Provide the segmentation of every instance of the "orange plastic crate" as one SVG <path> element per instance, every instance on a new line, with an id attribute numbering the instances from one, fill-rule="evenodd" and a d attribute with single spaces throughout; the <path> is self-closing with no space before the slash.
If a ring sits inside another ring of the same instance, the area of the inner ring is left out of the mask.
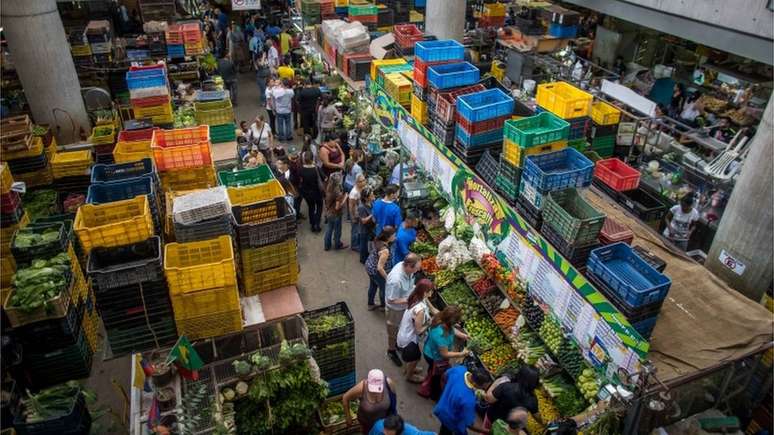
<path id="1" fill-rule="evenodd" d="M 151 146 L 158 171 L 162 172 L 169 170 L 193 168 L 207 166 L 212 163 L 211 146 L 209 139 L 209 127 L 205 125 L 191 128 L 168 130 L 154 130 Z"/>

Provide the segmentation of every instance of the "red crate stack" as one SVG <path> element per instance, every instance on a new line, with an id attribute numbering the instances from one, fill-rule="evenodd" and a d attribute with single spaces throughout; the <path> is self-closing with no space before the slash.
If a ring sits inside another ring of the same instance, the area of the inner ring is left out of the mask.
<path id="1" fill-rule="evenodd" d="M 414 63 L 414 70 L 413 74 L 414 82 L 418 85 L 424 88 L 427 87 L 427 70 L 429 66 L 451 63 L 458 61 L 448 61 L 428 62 L 424 62 L 417 58 L 415 58 Z"/>
<path id="2" fill-rule="evenodd" d="M 352 78 L 351 72 L 349 66 L 351 59 L 370 60 L 372 56 L 368 53 L 350 53 L 343 55 L 343 60 L 342 71 L 345 76 Z"/>
<path id="3" fill-rule="evenodd" d="M 320 1 L 320 14 L 323 19 L 334 19 L 338 18 L 335 11 L 335 4 L 334 0 L 329 0 L 327 1 Z"/>
<path id="4" fill-rule="evenodd" d="M 181 26 L 186 55 L 193 55 L 202 54 L 204 51 L 204 47 L 202 33 L 201 29 L 198 23 L 188 23 Z"/>
<path id="5" fill-rule="evenodd" d="M 455 114 L 457 124 L 471 135 L 480 133 L 500 128 L 503 128 L 505 121 L 510 119 L 510 115 L 503 116 L 486 120 L 475 122 L 471 122 L 464 117 L 457 114 Z"/>
<path id="6" fill-rule="evenodd" d="M 456 108 L 455 106 L 457 96 L 464 95 L 483 91 L 487 89 L 481 84 L 477 84 L 471 86 L 463 87 L 453 91 L 440 93 L 436 101 L 436 109 L 435 113 L 439 120 L 443 122 L 447 125 L 453 125 L 455 121 Z"/>
<path id="7" fill-rule="evenodd" d="M 415 43 L 424 40 L 424 33 L 414 24 L 403 24 L 393 26 L 393 33 L 396 44 L 402 48 L 409 49 L 413 49 Z"/>
<path id="8" fill-rule="evenodd" d="M 505 17 L 487 17 L 483 16 L 478 20 L 479 27 L 483 28 L 494 27 L 503 27 L 505 24 Z"/>
<path id="9" fill-rule="evenodd" d="M 166 44 L 177 45 L 184 44 L 184 39 L 182 26 L 178 25 L 169 25 L 165 34 L 165 40 Z"/>

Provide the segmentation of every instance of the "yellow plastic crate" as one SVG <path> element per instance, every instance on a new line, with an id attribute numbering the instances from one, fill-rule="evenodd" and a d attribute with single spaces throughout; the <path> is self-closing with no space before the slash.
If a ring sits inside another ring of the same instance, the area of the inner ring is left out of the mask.
<path id="1" fill-rule="evenodd" d="M 0 194 L 4 194 L 8 193 L 11 189 L 14 180 L 9 167 L 5 162 L 0 162 Z"/>
<path id="2" fill-rule="evenodd" d="M 403 74 L 398 73 L 385 74 L 385 89 L 388 95 L 390 95 L 394 100 L 399 102 L 402 105 L 411 105 L 412 83 Z"/>
<path id="3" fill-rule="evenodd" d="M 591 113 L 592 120 L 599 125 L 612 125 L 620 123 L 621 112 L 619 109 L 603 101 L 597 101 L 593 103 L 592 102 Z"/>
<path id="4" fill-rule="evenodd" d="M 288 264 L 256 273 L 248 274 L 242 276 L 243 291 L 246 296 L 251 296 L 279 288 L 296 284 L 298 281 L 298 262 L 294 259 Z"/>
<path id="5" fill-rule="evenodd" d="M 92 133 L 87 140 L 88 142 L 96 145 L 100 145 L 111 144 L 115 142 L 116 132 L 116 128 L 114 124 L 105 124 L 96 126 L 92 129 Z M 100 132 L 105 131 L 106 133 L 98 136 L 96 134 L 99 129 Z M 107 132 L 107 128 L 111 128 L 110 133 Z"/>
<path id="6" fill-rule="evenodd" d="M 83 150 L 81 151 L 56 152 L 51 161 L 52 174 L 54 179 L 72 176 L 78 176 L 89 175 L 91 166 L 93 162 L 91 150 Z"/>
<path id="7" fill-rule="evenodd" d="M 239 293 L 236 286 L 227 287 L 208 289 L 174 295 L 171 298 L 175 319 L 185 319 L 214 314 L 224 311 L 240 310 Z"/>
<path id="8" fill-rule="evenodd" d="M 393 26 L 391 25 L 387 26 L 376 27 L 378 32 L 391 33 L 393 30 Z"/>
<path id="9" fill-rule="evenodd" d="M 10 286 L 14 274 L 16 270 L 16 264 L 12 255 L 2 255 L 0 258 L 0 287 L 6 287 Z"/>
<path id="10" fill-rule="evenodd" d="M 569 119 L 586 116 L 590 115 L 591 109 L 592 95 L 566 82 L 555 82 L 538 85 L 536 98 L 538 105 L 547 110 L 564 119 Z"/>
<path id="11" fill-rule="evenodd" d="M 172 107 L 170 103 L 167 103 L 156 106 L 148 106 L 144 107 L 138 106 L 133 106 L 134 117 L 137 119 L 144 118 L 169 117 L 173 115 Z"/>
<path id="12" fill-rule="evenodd" d="M 506 6 L 501 3 L 495 3 L 491 4 L 484 4 L 483 15 L 487 17 L 504 17 L 506 14 Z"/>
<path id="13" fill-rule="evenodd" d="M 243 329 L 242 311 L 240 310 L 225 311 L 220 313 L 192 318 L 182 319 L 176 319 L 177 330 L 179 335 L 184 335 L 191 340 L 198 340 L 208 338 L 221 336 L 240 331 Z"/>
<path id="14" fill-rule="evenodd" d="M 347 7 L 349 6 L 349 0 L 335 0 L 335 6 L 336 8 Z"/>
<path id="15" fill-rule="evenodd" d="M 553 142 L 537 146 L 524 149 L 515 143 L 506 138 L 503 144 L 503 156 L 505 160 L 513 166 L 522 167 L 525 159 L 527 156 L 541 154 L 558 151 L 567 147 L 568 143 L 566 140 Z"/>
<path id="16" fill-rule="evenodd" d="M 142 241 L 152 236 L 154 232 L 153 222 L 147 195 L 141 195 L 132 199 L 101 204 L 85 204 L 78 208 L 75 220 L 74 228 L 81 242 L 81 246 L 86 253 L 90 252 L 93 247 L 114 247 Z"/>
<path id="17" fill-rule="evenodd" d="M 138 161 L 147 158 L 153 159 L 153 154 L 150 145 L 150 140 L 144 141 L 135 141 L 119 142 L 114 146 L 113 155 L 115 163 L 122 163 Z"/>
<path id="18" fill-rule="evenodd" d="M 372 60 L 371 65 L 370 72 L 371 80 L 375 80 L 377 76 L 377 69 L 383 66 L 398 65 L 402 65 L 408 62 L 404 59 L 400 58 L 398 59 L 382 59 L 378 60 L 376 59 Z"/>
<path id="19" fill-rule="evenodd" d="M 412 23 L 419 23 L 424 22 L 424 15 L 421 13 L 415 10 L 411 10 L 409 16 L 411 24 Z"/>
<path id="20" fill-rule="evenodd" d="M 20 174 L 16 174 L 14 180 L 20 182 L 24 182 L 27 188 L 53 185 L 53 173 L 50 166 L 45 167 L 47 168 L 36 171 Z"/>
<path id="21" fill-rule="evenodd" d="M 411 114 L 418 122 L 422 124 L 426 124 L 428 119 L 428 111 L 427 104 L 423 101 L 416 95 L 412 94 L 411 101 Z"/>
<path id="22" fill-rule="evenodd" d="M 243 187 L 228 187 L 227 192 L 232 206 L 249 204 L 272 199 L 278 197 L 285 196 L 286 192 L 278 180 L 274 179 L 264 183 Z"/>
<path id="23" fill-rule="evenodd" d="M 239 254 L 242 274 L 251 274 L 285 265 L 292 261 L 296 261 L 297 251 L 297 243 L 295 239 L 291 239 L 284 242 L 272 244 L 256 248 L 247 248 L 241 249 Z"/>
<path id="24" fill-rule="evenodd" d="M 203 189 L 211 187 L 217 186 L 217 181 L 214 166 L 210 165 L 205 167 L 192 168 L 164 171 L 159 174 L 162 190 L 167 191 L 174 191 Z"/>
<path id="25" fill-rule="evenodd" d="M 234 254 L 231 237 L 225 235 L 214 239 L 184 243 L 170 243 L 165 245 L 164 268 L 171 295 L 175 295 L 200 290 L 214 288 L 236 286 L 236 274 Z"/>
<path id="26" fill-rule="evenodd" d="M 506 67 L 504 63 L 497 61 L 493 61 L 491 65 L 490 72 L 492 76 L 501 81 L 503 81 L 505 77 Z"/>

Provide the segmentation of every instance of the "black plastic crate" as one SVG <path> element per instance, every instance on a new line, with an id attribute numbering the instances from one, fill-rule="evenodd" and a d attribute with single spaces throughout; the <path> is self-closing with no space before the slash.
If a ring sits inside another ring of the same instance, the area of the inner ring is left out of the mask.
<path id="1" fill-rule="evenodd" d="M 658 315 L 663 304 L 664 300 L 636 308 L 633 308 L 616 294 L 610 287 L 592 273 L 588 272 L 586 277 L 608 300 L 620 313 L 624 315 L 630 323 L 635 323 Z"/>
<path id="2" fill-rule="evenodd" d="M 86 306 L 82 303 L 77 304 L 71 303 L 68 308 L 66 315 L 60 318 L 50 319 L 45 320 L 24 325 L 13 329 L 13 333 L 19 343 L 23 345 L 25 349 L 34 349 L 39 346 L 45 349 L 51 349 L 52 345 L 57 346 L 76 344 L 82 329 L 82 321 Z"/>
<path id="3" fill-rule="evenodd" d="M 9 213 L 0 213 L 0 226 L 9 226 L 17 224 L 21 220 L 24 215 L 24 210 L 22 207 L 18 207 Z"/>
<path id="4" fill-rule="evenodd" d="M 616 201 L 626 208 L 644 222 L 661 221 L 667 213 L 668 207 L 662 200 L 644 190 L 641 186 L 636 189 L 630 191 L 620 192 Z"/>
<path id="5" fill-rule="evenodd" d="M 619 196 L 620 192 L 616 191 L 611 187 L 606 184 L 599 179 L 595 177 L 592 180 L 592 185 L 601 191 L 615 201 L 618 201 Z"/>
<path id="6" fill-rule="evenodd" d="M 253 248 L 281 242 L 296 236 L 297 227 L 296 216 L 294 211 L 284 198 L 275 198 L 274 200 L 261 202 L 242 206 L 235 206 L 231 208 L 236 222 L 238 244 L 240 248 Z"/>
<path id="7" fill-rule="evenodd" d="M 305 311 L 302 315 L 307 324 L 311 321 L 326 315 L 337 314 L 343 314 L 350 321 L 345 325 L 322 333 L 309 331 L 308 336 L 308 342 L 310 347 L 321 346 L 345 341 L 353 339 L 355 331 L 354 322 L 352 315 L 345 302 L 339 302 L 333 305 L 315 310 Z"/>
<path id="8" fill-rule="evenodd" d="M 65 346 L 61 348 L 44 352 L 34 352 L 23 348 L 22 355 L 22 366 L 26 373 L 28 383 L 35 388 L 43 388 L 70 380 L 88 377 L 91 371 L 93 355 L 83 331 L 82 331 L 76 344 Z"/>
<path id="9" fill-rule="evenodd" d="M 14 420 L 14 428 L 19 435 L 57 435 L 83 433 L 87 434 L 91 424 L 91 417 L 83 394 L 79 392 L 73 403 L 72 409 L 68 414 L 55 418 L 37 422 L 29 423 L 25 420 L 21 414 L 21 410 Z"/>
<path id="10" fill-rule="evenodd" d="M 518 214 L 523 218 L 536 230 L 540 231 L 543 223 L 542 212 L 536 208 L 526 199 L 520 196 L 519 196 L 513 204 Z"/>
<path id="11" fill-rule="evenodd" d="M 94 283 L 101 291 L 116 288 L 128 286 L 139 283 L 164 280 L 161 243 L 159 236 L 154 236 L 146 240 L 133 244 L 109 248 L 94 248 L 90 254 L 87 269 L 87 273 Z"/>
<path id="12" fill-rule="evenodd" d="M 105 183 L 116 182 L 143 176 L 150 175 L 158 182 L 155 166 L 151 158 L 146 158 L 135 162 L 123 163 L 108 165 L 97 164 L 92 167 L 91 183 Z"/>
<path id="13" fill-rule="evenodd" d="M 234 227 L 231 214 L 226 214 L 215 218 L 202 221 L 189 225 L 184 225 L 174 221 L 174 230 L 175 240 L 180 243 L 191 242 L 211 239 L 223 235 L 233 235 L 234 231 Z"/>
<path id="14" fill-rule="evenodd" d="M 500 163 L 486 150 L 481 159 L 476 166 L 476 171 L 481 178 L 488 184 L 491 186 L 495 185 L 496 178 L 500 168 Z"/>
<path id="15" fill-rule="evenodd" d="M 616 135 L 618 130 L 618 124 L 606 125 L 599 125 L 593 122 L 592 123 L 588 137 L 591 139 L 612 136 Z"/>
<path id="16" fill-rule="evenodd" d="M 365 80 L 365 77 L 370 74 L 371 59 L 353 58 L 349 60 L 349 67 L 348 71 L 351 79 L 355 81 L 361 81 Z"/>
<path id="17" fill-rule="evenodd" d="M 42 170 L 47 168 L 48 164 L 48 157 L 46 153 L 42 151 L 41 155 L 33 157 L 28 157 L 6 161 L 12 174 L 20 174 Z"/>
<path id="18" fill-rule="evenodd" d="M 86 194 L 90 183 L 90 176 L 70 176 L 68 177 L 58 178 L 53 185 L 53 189 L 59 192 Z"/>
<path id="19" fill-rule="evenodd" d="M 574 267 L 583 269 L 585 270 L 586 264 L 591 251 L 601 245 L 597 242 L 581 246 L 574 246 L 562 238 L 555 230 L 549 222 L 541 226 L 541 233 L 547 241 L 553 245 Z"/>
<path id="20" fill-rule="evenodd" d="M 174 321 L 169 319 L 162 322 L 151 323 L 153 330 L 149 329 L 146 325 L 136 326 L 134 328 L 120 329 L 106 329 L 107 335 L 107 343 L 113 356 L 121 356 L 126 354 L 151 350 L 174 344 L 178 338 Z"/>
<path id="21" fill-rule="evenodd" d="M 645 248 L 639 245 L 633 247 L 633 251 L 644 261 L 650 265 L 660 273 L 664 273 L 667 263 L 663 260 Z"/>
<path id="22" fill-rule="evenodd" d="M 62 221 L 58 223 L 37 224 L 29 226 L 19 230 L 14 234 L 11 243 L 11 252 L 18 266 L 30 264 L 35 259 L 47 259 L 66 251 L 69 243 L 69 232 L 65 232 L 65 225 Z M 17 240 L 20 235 L 29 234 L 41 234 L 52 229 L 58 233 L 58 237 L 49 242 L 28 247 L 23 247 L 17 246 Z"/>

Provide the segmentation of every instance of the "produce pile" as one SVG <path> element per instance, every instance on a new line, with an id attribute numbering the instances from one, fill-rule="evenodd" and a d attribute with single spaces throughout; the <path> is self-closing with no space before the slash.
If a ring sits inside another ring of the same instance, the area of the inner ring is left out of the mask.
<path id="1" fill-rule="evenodd" d="M 546 348 L 535 332 L 521 331 L 514 344 L 517 350 L 518 355 L 520 359 L 529 365 L 535 365 L 546 353 Z"/>
<path id="2" fill-rule="evenodd" d="M 557 375 L 547 378 L 543 378 L 541 381 L 543 388 L 553 400 L 554 404 L 561 415 L 568 416 L 576 415 L 584 410 L 586 406 L 586 401 L 575 386 L 566 380 L 561 375 Z"/>
<path id="3" fill-rule="evenodd" d="M 580 350 L 575 343 L 569 340 L 563 340 L 556 354 L 559 363 L 570 375 L 574 379 L 578 379 L 586 366 L 586 364 L 581 354 Z"/>
<path id="4" fill-rule="evenodd" d="M 480 318 L 483 314 L 482 309 L 475 297 L 467 286 L 467 285 L 462 282 L 458 281 L 447 287 L 441 292 L 441 296 L 448 305 L 457 305 L 463 313 L 463 318 L 466 322 L 475 318 Z"/>
<path id="5" fill-rule="evenodd" d="M 11 297 L 9 306 L 18 308 L 26 312 L 31 312 L 43 307 L 48 307 L 50 300 L 59 296 L 62 291 L 68 290 L 71 280 L 71 261 L 67 253 L 61 253 L 47 260 L 34 260 L 29 267 L 17 270 L 13 280 L 14 289 Z"/>
<path id="6" fill-rule="evenodd" d="M 522 302 L 521 309 L 522 314 L 525 316 L 525 319 L 530 328 L 535 331 L 539 330 L 543 322 L 544 314 L 541 308 L 536 304 L 531 296 L 526 296 Z"/>
<path id="7" fill-rule="evenodd" d="M 14 237 L 13 246 L 17 248 L 28 248 L 37 247 L 59 240 L 60 232 L 56 227 L 49 227 L 40 232 L 24 229 L 18 231 Z"/>
<path id="8" fill-rule="evenodd" d="M 539 330 L 539 336 L 545 343 L 550 351 L 554 354 L 558 354 L 559 349 L 564 339 L 561 327 L 553 317 L 547 317 L 542 324 Z"/>
<path id="9" fill-rule="evenodd" d="M 491 291 L 484 296 L 480 296 L 480 302 L 489 313 L 495 313 L 499 308 L 501 304 L 505 298 L 499 291 Z"/>
<path id="10" fill-rule="evenodd" d="M 508 342 L 494 347 L 480 356 L 480 360 L 491 373 L 498 374 L 508 362 L 515 360 L 517 355 L 512 346 Z"/>
<path id="11" fill-rule="evenodd" d="M 444 227 L 439 225 L 431 228 L 427 228 L 427 232 L 433 242 L 438 243 L 447 237 L 447 233 Z"/>
<path id="12" fill-rule="evenodd" d="M 473 261 L 469 261 L 457 267 L 455 271 L 457 274 L 462 276 L 466 283 L 470 285 L 486 277 L 486 273 Z"/>
<path id="13" fill-rule="evenodd" d="M 310 333 L 322 334 L 338 328 L 346 327 L 350 322 L 346 315 L 340 313 L 335 314 L 325 315 L 315 319 L 311 319 L 307 321 L 307 326 Z"/>
<path id="14" fill-rule="evenodd" d="M 501 310 L 496 313 L 494 319 L 498 326 L 504 331 L 510 331 L 513 326 L 518 318 L 519 313 L 516 309 L 512 307 L 508 307 L 507 309 Z"/>
<path id="15" fill-rule="evenodd" d="M 457 273 L 453 270 L 444 268 L 439 270 L 434 277 L 434 281 L 436 288 L 444 288 L 450 285 L 456 281 L 460 278 Z"/>
<path id="16" fill-rule="evenodd" d="M 483 277 L 473 283 L 471 287 L 480 297 L 488 293 L 496 287 L 494 281 L 484 275 Z"/>
<path id="17" fill-rule="evenodd" d="M 438 252 L 438 248 L 434 243 L 430 242 L 425 242 L 417 240 L 410 246 L 410 251 L 418 255 L 423 258 L 434 257 Z"/>
<path id="18" fill-rule="evenodd" d="M 344 411 L 343 402 L 338 398 L 332 399 L 324 403 L 320 410 L 320 415 L 323 426 L 332 426 L 337 425 L 346 421 L 346 417 Z M 353 417 L 356 416 L 359 406 L 359 399 L 354 399 L 349 402 L 350 413 Z"/>
<path id="19" fill-rule="evenodd" d="M 428 274 L 432 275 L 438 272 L 439 268 L 436 262 L 435 257 L 430 257 L 423 259 L 421 263 L 423 271 Z"/>
<path id="20" fill-rule="evenodd" d="M 484 349 L 490 349 L 503 343 L 504 342 L 504 338 L 501 332 L 495 323 L 490 318 L 481 315 L 467 318 L 466 317 L 464 326 L 467 333 L 473 338 L 479 341 Z"/>
<path id="21" fill-rule="evenodd" d="M 586 368 L 581 373 L 578 379 L 577 385 L 581 392 L 587 400 L 593 403 L 597 396 L 599 389 L 599 382 L 595 373 L 592 369 Z"/>
<path id="22" fill-rule="evenodd" d="M 26 423 L 35 423 L 57 418 L 68 415 L 73 409 L 80 395 L 83 393 L 79 384 L 75 381 L 71 381 L 58 385 L 40 391 L 34 394 L 27 392 L 28 396 L 21 400 L 22 410 L 22 417 Z"/>
<path id="23" fill-rule="evenodd" d="M 56 208 L 57 198 L 57 192 L 53 190 L 41 189 L 42 190 L 27 191 L 22 197 L 22 204 L 25 212 L 30 218 L 32 220 L 43 217 L 48 217 L 57 214 L 58 212 Z"/>

